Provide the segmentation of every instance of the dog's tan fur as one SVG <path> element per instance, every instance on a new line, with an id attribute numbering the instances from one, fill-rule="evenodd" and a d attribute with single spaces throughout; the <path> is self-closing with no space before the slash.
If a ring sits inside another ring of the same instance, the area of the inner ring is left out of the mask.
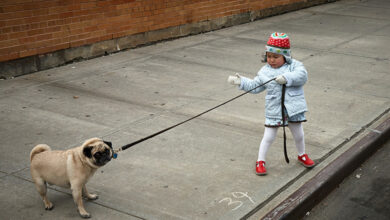
<path id="1" fill-rule="evenodd" d="M 110 157 L 112 157 L 112 148 L 98 138 L 92 138 L 85 141 L 81 146 L 64 151 L 52 151 L 48 145 L 40 144 L 33 148 L 30 154 L 31 167 L 30 168 L 31 174 L 36 187 L 44 202 L 45 208 L 50 211 L 54 206 L 48 199 L 46 195 L 47 190 L 46 183 L 66 188 L 71 188 L 73 197 L 81 216 L 87 218 L 91 215 L 85 210 L 82 199 L 82 195 L 84 195 L 89 199 L 97 199 L 98 195 L 88 193 L 85 185 L 100 166 L 98 165 L 96 160 L 93 156 L 90 158 L 84 154 L 84 149 L 88 147 L 93 155 L 98 152 L 102 152 L 109 148 L 110 152 Z"/>

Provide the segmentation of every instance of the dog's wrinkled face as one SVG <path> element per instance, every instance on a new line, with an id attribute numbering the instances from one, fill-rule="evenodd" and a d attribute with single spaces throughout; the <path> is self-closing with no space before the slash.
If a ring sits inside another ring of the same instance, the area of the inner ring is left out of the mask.
<path id="1" fill-rule="evenodd" d="M 84 155 L 91 160 L 94 165 L 99 166 L 103 166 L 108 163 L 111 159 L 113 154 L 113 151 L 111 142 L 101 141 L 95 141 L 97 142 L 90 143 L 86 146 L 84 147 L 83 152 Z"/>

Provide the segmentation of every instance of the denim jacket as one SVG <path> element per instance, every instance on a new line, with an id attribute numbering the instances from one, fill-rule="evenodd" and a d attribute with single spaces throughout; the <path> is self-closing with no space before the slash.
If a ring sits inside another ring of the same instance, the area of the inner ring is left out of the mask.
<path id="1" fill-rule="evenodd" d="M 304 95 L 303 86 L 307 80 L 307 72 L 302 63 L 294 59 L 293 58 L 290 64 L 286 63 L 279 68 L 276 69 L 267 64 L 261 68 L 254 79 L 251 79 L 241 76 L 241 83 L 239 87 L 242 90 L 248 91 L 275 77 L 279 75 L 283 75 L 287 81 L 285 99 L 285 106 L 288 116 L 293 116 L 307 111 L 307 104 Z M 281 100 L 282 86 L 275 81 L 271 81 L 271 82 L 252 91 L 251 93 L 259 93 L 267 89 L 265 100 L 265 115 L 267 118 L 282 119 L 281 108 Z"/>

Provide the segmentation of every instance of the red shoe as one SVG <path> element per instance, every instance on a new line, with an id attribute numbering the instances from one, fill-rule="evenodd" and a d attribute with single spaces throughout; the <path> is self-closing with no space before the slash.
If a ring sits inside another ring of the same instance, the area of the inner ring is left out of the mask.
<path id="1" fill-rule="evenodd" d="M 314 166 L 315 166 L 315 165 L 314 161 L 309 158 L 307 154 L 303 154 L 302 156 L 298 156 L 299 163 L 300 161 L 302 165 L 308 168 L 310 168 Z"/>
<path id="2" fill-rule="evenodd" d="M 259 175 L 266 175 L 267 173 L 265 166 L 265 162 L 263 161 L 257 161 L 256 164 L 256 174 Z"/>

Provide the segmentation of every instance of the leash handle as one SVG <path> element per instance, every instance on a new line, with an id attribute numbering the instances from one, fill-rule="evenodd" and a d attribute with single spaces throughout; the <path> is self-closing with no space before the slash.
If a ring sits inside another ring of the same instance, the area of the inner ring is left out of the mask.
<path id="1" fill-rule="evenodd" d="M 167 128 L 150 135 L 146 137 L 140 139 L 136 141 L 123 146 L 117 150 L 116 149 L 116 153 L 127 149 L 135 145 L 154 137 L 158 135 L 174 128 L 180 125 L 192 120 L 205 114 L 213 110 L 230 102 L 244 95 L 253 91 L 258 88 L 263 86 L 276 79 L 277 78 L 272 78 L 264 83 L 250 90 L 243 93 L 224 102 L 212 108 L 205 111 L 186 120 Z"/>
<path id="2" fill-rule="evenodd" d="M 282 117 L 283 129 L 283 134 L 284 150 L 284 156 L 287 163 L 289 163 L 289 160 L 287 152 L 286 141 L 285 123 L 285 114 L 284 110 L 285 108 L 284 104 L 285 96 L 286 85 L 284 84 L 282 85 L 282 89 L 281 106 Z"/>

